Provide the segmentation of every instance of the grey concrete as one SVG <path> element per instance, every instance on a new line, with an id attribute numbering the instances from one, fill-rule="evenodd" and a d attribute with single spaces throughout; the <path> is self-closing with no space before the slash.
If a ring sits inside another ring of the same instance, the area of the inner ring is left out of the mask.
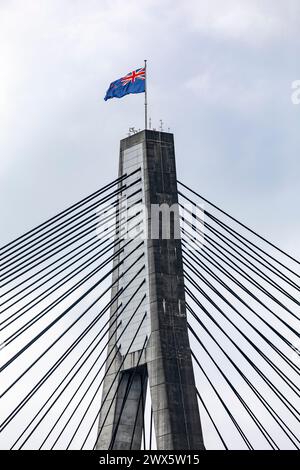
<path id="1" fill-rule="evenodd" d="M 141 448 L 142 433 L 143 427 L 143 412 L 146 398 L 147 382 L 147 370 L 145 365 L 137 369 L 126 370 L 119 375 L 120 385 L 116 403 L 114 428 L 112 434 L 111 447 L 115 450 L 129 450 L 127 449 L 137 450 Z"/>
<path id="2" fill-rule="evenodd" d="M 157 449 L 197 449 L 204 449 L 187 328 L 181 246 L 181 239 L 153 239 L 149 236 L 143 246 L 145 257 L 145 272 L 147 300 L 143 308 L 150 326 L 150 334 L 145 351 L 139 364 L 146 364 L 149 381 L 157 445 Z M 152 230 L 151 205 L 166 203 L 171 206 L 178 202 L 173 134 L 163 133 L 149 130 L 140 132 L 121 141 L 120 164 L 120 175 L 129 164 L 124 161 L 124 156 L 129 155 L 132 161 L 130 149 L 143 144 L 142 181 L 143 200 L 148 210 L 146 224 L 148 234 L 158 232 Z M 113 438 L 113 448 L 129 449 L 135 419 L 137 415 L 139 391 L 138 380 L 134 383 L 128 404 L 120 415 L 124 394 L 123 379 L 120 385 L 114 401 L 110 401 L 121 378 L 120 373 L 110 393 L 107 393 L 125 352 L 122 341 L 117 343 L 121 349 L 104 382 L 101 413 L 99 425 L 101 427 L 107 413 L 107 418 L 97 446 L 100 449 L 108 449 Z M 131 349 L 122 369 L 122 374 L 134 367 L 139 356 L 137 349 L 141 343 L 140 338 L 135 343 L 135 348 Z M 178 214 L 175 215 L 171 232 L 178 233 Z M 141 429 L 138 425 L 134 445 L 139 445 Z M 116 335 L 111 338 L 109 349 L 116 348 Z M 148 335 L 148 326 L 141 331 L 143 342 Z M 127 334 L 126 346 L 131 338 Z M 136 152 L 134 158 L 136 164 Z"/>
<path id="3" fill-rule="evenodd" d="M 114 314 L 117 308 L 128 301 L 128 294 L 132 295 L 133 291 L 137 288 L 141 281 L 146 280 L 148 268 L 147 264 L 145 242 L 138 251 L 139 255 L 144 254 L 143 261 L 138 263 L 126 276 L 118 280 L 119 275 L 127 269 L 136 258 L 136 253 L 134 254 L 113 272 L 112 279 L 115 283 L 111 292 L 112 299 L 119 290 L 126 285 L 143 265 L 145 266 L 138 278 L 113 304 L 110 311 L 112 330 L 116 329 L 117 324 L 122 323 L 110 337 L 105 378 L 103 385 L 98 431 L 99 436 L 96 448 L 104 450 L 110 447 L 119 418 L 120 408 L 118 404 L 123 401 L 123 384 L 120 380 L 122 374 L 136 366 L 140 354 L 140 350 L 150 332 L 150 319 L 149 314 L 144 322 L 138 336 L 130 348 L 129 347 L 137 326 L 139 325 L 147 307 L 144 302 L 126 329 L 124 329 L 133 313 L 132 304 L 136 306 L 136 302 L 130 303 L 130 307 L 118 318 L 117 322 L 112 325 L 115 318 Z M 128 148 L 128 152 L 121 146 L 120 152 L 119 171 L 120 176 L 126 173 L 130 173 L 143 166 L 143 142 L 138 142 L 138 146 L 134 145 Z M 129 430 L 127 438 L 122 438 L 119 434 L 124 427 L 123 420 L 123 412 L 118 427 L 118 432 L 113 447 L 120 446 L 123 450 L 126 446 L 130 447 L 131 431 L 134 426 L 136 413 L 131 412 L 126 419 L 126 426 Z M 114 261 L 115 268 L 123 259 L 141 240 L 133 241 Z M 134 187 L 135 192 L 139 187 L 142 191 L 144 185 L 143 176 L 144 172 L 142 171 L 126 180 L 127 186 L 141 176 L 141 182 Z M 141 429 L 137 422 L 133 446 L 140 445 L 141 439 Z M 140 292 L 136 299 L 141 300 L 143 294 L 146 294 L 146 301 L 149 302 L 149 288 L 146 284 Z M 138 404 L 138 397 L 135 401 L 134 386 L 130 394 L 131 407 L 137 410 Z M 133 190 L 129 188 L 122 191 L 122 197 L 126 200 Z M 127 239 L 116 247 L 115 253 L 128 241 Z M 141 365 L 146 363 L 145 352 L 140 359 Z M 140 198 L 139 194 L 127 204 L 130 205 Z M 122 364 L 121 373 L 118 372 Z M 143 202 L 145 196 L 142 194 Z"/>

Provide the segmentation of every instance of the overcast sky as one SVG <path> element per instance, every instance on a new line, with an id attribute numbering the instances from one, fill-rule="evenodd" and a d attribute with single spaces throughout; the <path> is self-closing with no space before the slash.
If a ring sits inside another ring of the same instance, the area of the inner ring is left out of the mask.
<path id="1" fill-rule="evenodd" d="M 158 128 L 160 119 L 164 121 L 164 130 L 170 128 L 175 137 L 178 178 L 295 256 L 300 257 L 299 233 L 300 105 L 291 104 L 292 83 L 300 78 L 299 56 L 300 4 L 299 0 L 239 0 L 235 1 L 201 0 L 117 0 L 113 2 L 104 0 L 0 0 L 0 211 L 2 219 L 0 242 L 6 243 L 117 177 L 119 140 L 126 137 L 129 127 L 143 128 L 143 95 L 131 95 L 119 100 L 104 102 L 103 98 L 110 82 L 143 65 L 143 60 L 148 59 L 149 112 L 153 126 Z"/>
<path id="2" fill-rule="evenodd" d="M 278 1 L 203 1 L 199 0 L 175 1 L 137 0 L 115 1 L 0 0 L 0 134 L 1 242 L 8 241 L 113 179 L 117 173 L 119 140 L 125 136 L 130 126 L 143 127 L 143 95 L 132 95 L 119 100 L 104 102 L 103 97 L 111 81 L 142 65 L 145 58 L 149 60 L 149 106 L 153 124 L 158 127 L 161 118 L 176 136 L 178 177 L 294 254 L 300 255 L 299 238 L 299 179 L 300 107 L 291 103 L 291 83 L 300 78 L 299 51 L 300 3 L 296 0 Z"/>

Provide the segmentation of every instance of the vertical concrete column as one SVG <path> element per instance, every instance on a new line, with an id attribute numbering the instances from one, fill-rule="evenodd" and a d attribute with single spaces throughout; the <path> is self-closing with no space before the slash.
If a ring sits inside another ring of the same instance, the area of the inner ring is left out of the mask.
<path id="1" fill-rule="evenodd" d="M 154 239 L 149 237 L 147 246 L 149 271 L 151 332 L 150 340 L 147 350 L 147 363 L 157 445 L 158 449 L 204 449 L 196 391 L 188 334 L 186 314 L 181 242 L 180 238 L 174 239 Z M 153 224 L 157 223 L 151 215 L 151 206 L 165 204 L 171 207 L 178 202 L 173 134 L 150 131 L 146 131 L 145 162 L 145 197 L 148 208 L 148 229 L 149 233 L 153 232 Z M 173 233 L 178 233 L 179 216 L 175 209 L 173 228 Z M 159 233 L 163 234 L 168 232 L 163 225 Z M 169 222 L 162 216 L 162 225 Z"/>
<path id="2" fill-rule="evenodd" d="M 139 279 L 145 278 L 145 289 L 140 295 L 145 295 L 146 299 L 137 314 L 136 321 L 126 332 L 122 340 L 117 340 L 117 336 L 122 330 L 135 305 L 132 305 L 122 317 L 122 325 L 110 339 L 108 352 L 112 351 L 107 367 L 115 351 L 119 351 L 104 380 L 99 427 L 102 431 L 97 445 L 97 449 L 108 449 L 113 442 L 113 449 L 138 449 L 141 443 L 142 418 L 139 402 L 141 392 L 139 376 L 142 372 L 149 381 L 157 448 L 163 450 L 173 450 L 204 449 L 188 334 L 186 314 L 181 242 L 179 234 L 178 198 L 173 134 L 146 130 L 121 140 L 119 176 L 128 173 L 138 167 L 141 169 L 141 184 L 143 204 L 146 208 L 146 226 L 148 233 L 142 248 L 145 256 L 145 268 Z M 145 323 L 129 351 L 120 373 L 118 370 L 139 320 L 146 311 L 147 317 Z M 163 204 L 169 207 L 176 206 L 173 215 L 169 221 L 162 215 L 162 225 L 157 231 L 157 210 Z M 126 380 L 136 365 L 138 356 L 141 358 L 137 374 L 127 397 L 128 403 L 123 404 L 126 393 Z M 125 294 L 111 307 L 111 316 L 120 303 L 128 298 Z M 120 287 L 125 285 L 126 279 L 114 286 L 111 295 L 115 295 Z M 145 353 L 141 356 L 139 352 L 145 341 L 148 337 Z M 117 278 L 122 269 L 121 267 L 113 274 L 113 279 Z M 170 221 L 170 236 L 165 237 L 169 232 L 167 225 Z M 115 262 L 121 261 L 121 254 Z"/>
<path id="3" fill-rule="evenodd" d="M 145 339 L 150 336 L 150 319 L 149 312 L 140 328 L 139 333 L 132 343 L 135 333 L 148 309 L 147 304 L 149 300 L 147 278 L 147 262 L 146 243 L 143 238 L 128 240 L 124 233 L 128 227 L 124 224 L 119 238 L 126 238 L 115 247 L 115 253 L 124 246 L 124 251 L 115 258 L 112 280 L 114 284 L 111 294 L 113 299 L 122 289 L 125 289 L 113 304 L 110 310 L 111 326 L 104 383 L 103 382 L 101 409 L 99 419 L 98 432 L 99 436 L 96 449 L 106 450 L 110 448 L 123 450 L 140 448 L 142 433 L 142 406 L 140 402 L 141 382 L 141 373 L 145 384 L 144 394 L 146 393 L 147 375 L 145 353 L 141 355 L 140 351 L 145 343 Z M 122 212 L 118 218 L 118 224 L 121 218 L 127 217 L 122 208 L 129 207 L 141 199 L 144 204 L 143 164 L 144 154 L 144 138 L 133 136 L 133 139 L 125 139 L 121 141 L 119 167 L 119 176 L 135 173 L 121 182 L 119 186 L 128 185 L 123 191 L 118 207 Z M 138 371 L 132 382 L 124 407 L 123 405 L 126 388 L 126 380 L 130 375 L 139 361 Z M 129 302 L 132 295 L 144 279 L 146 281 L 143 287 L 133 299 Z M 117 309 L 122 312 L 117 321 L 112 325 L 116 317 L 115 313 Z M 136 263 L 132 269 L 129 268 L 135 260 L 142 255 L 142 259 Z M 131 225 L 135 225 L 139 219 L 135 218 Z M 129 281 L 132 281 L 129 288 L 125 288 Z M 139 183 L 132 185 L 137 179 L 141 179 Z M 140 190 L 138 194 L 132 197 L 136 190 Z M 127 255 L 137 248 L 132 255 Z M 123 306 L 128 304 L 128 307 L 124 310 Z M 132 216 L 132 210 L 127 216 Z M 126 270 L 126 274 L 119 278 Z M 140 302 L 145 296 L 145 301 Z M 140 275 L 135 276 L 141 270 Z M 135 235 L 131 232 L 130 237 Z"/>
<path id="4" fill-rule="evenodd" d="M 115 450 L 129 450 L 127 449 L 138 450 L 141 448 L 141 444 L 143 427 L 143 413 L 146 396 L 147 378 L 147 371 L 145 365 L 136 369 L 128 370 L 121 373 L 119 378 L 120 384 L 118 396 L 116 401 L 115 418 L 115 427 L 112 435 L 111 448 Z"/>

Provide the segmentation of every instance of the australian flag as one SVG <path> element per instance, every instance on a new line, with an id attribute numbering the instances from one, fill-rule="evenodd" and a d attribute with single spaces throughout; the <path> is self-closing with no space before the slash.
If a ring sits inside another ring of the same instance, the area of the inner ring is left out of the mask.
<path id="1" fill-rule="evenodd" d="M 117 97 L 115 98 L 120 98 L 128 94 L 132 94 L 145 92 L 145 81 L 146 77 L 145 71 L 145 67 L 129 73 L 125 76 L 111 83 L 108 89 L 104 98 L 105 101 L 112 98 Z"/>

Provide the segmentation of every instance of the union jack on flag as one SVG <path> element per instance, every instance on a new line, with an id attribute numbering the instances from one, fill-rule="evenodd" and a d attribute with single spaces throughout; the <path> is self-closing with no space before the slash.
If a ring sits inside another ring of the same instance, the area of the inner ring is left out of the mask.
<path id="1" fill-rule="evenodd" d="M 117 97 L 115 98 L 120 98 L 128 94 L 133 94 L 145 92 L 145 87 L 146 75 L 145 66 L 129 73 L 125 76 L 111 83 L 108 89 L 104 98 L 105 101 L 112 98 Z"/>

